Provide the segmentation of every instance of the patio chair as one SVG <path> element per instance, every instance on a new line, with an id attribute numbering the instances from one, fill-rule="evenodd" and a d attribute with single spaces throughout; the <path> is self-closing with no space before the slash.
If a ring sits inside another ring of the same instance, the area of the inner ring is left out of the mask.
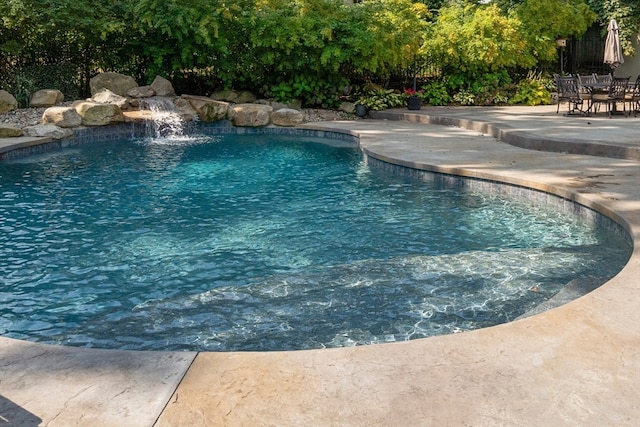
<path id="1" fill-rule="evenodd" d="M 577 75 L 579 95 L 582 100 L 587 102 L 587 107 L 586 111 L 590 111 L 592 106 L 592 96 L 594 92 L 593 86 L 598 83 L 595 74 L 590 75 Z"/>
<path id="2" fill-rule="evenodd" d="M 613 81 L 613 77 L 611 73 L 607 74 L 598 74 L 594 73 L 593 76 L 595 79 L 597 83 L 604 83 L 609 84 Z"/>
<path id="3" fill-rule="evenodd" d="M 607 93 L 593 93 L 592 101 L 596 106 L 599 104 L 605 104 L 607 108 L 607 113 L 610 119 L 617 110 L 617 104 L 622 101 L 623 111 L 626 111 L 626 102 L 625 98 L 627 87 L 630 77 L 623 78 L 619 77 L 614 77 L 610 85 Z"/>
<path id="4" fill-rule="evenodd" d="M 557 114 L 558 114 L 561 102 L 568 102 L 568 112 L 564 115 L 569 115 L 577 113 L 584 114 L 584 111 L 582 110 L 583 100 L 580 96 L 579 92 L 577 79 L 572 76 L 556 76 L 556 86 L 558 91 Z"/>
<path id="5" fill-rule="evenodd" d="M 628 89 L 625 96 L 625 99 L 629 106 L 629 116 L 633 112 L 635 118 L 640 111 L 640 75 L 638 75 L 633 86 Z"/>

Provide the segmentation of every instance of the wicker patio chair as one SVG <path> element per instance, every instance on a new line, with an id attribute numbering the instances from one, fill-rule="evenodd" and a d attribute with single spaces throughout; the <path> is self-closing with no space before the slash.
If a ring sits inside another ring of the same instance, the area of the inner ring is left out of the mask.
<path id="1" fill-rule="evenodd" d="M 596 105 L 605 104 L 607 108 L 607 113 L 610 119 L 615 111 L 617 111 L 617 105 L 620 101 L 623 106 L 623 111 L 626 111 L 626 102 L 625 97 L 630 77 L 623 78 L 621 77 L 614 77 L 610 85 L 607 93 L 593 93 L 592 102 Z"/>
<path id="2" fill-rule="evenodd" d="M 557 114 L 558 114 L 561 102 L 568 102 L 568 112 L 564 115 L 569 115 L 578 113 L 580 114 L 584 114 L 582 107 L 584 101 L 580 96 L 578 86 L 577 78 L 570 76 L 556 76 L 556 86 L 558 91 Z"/>

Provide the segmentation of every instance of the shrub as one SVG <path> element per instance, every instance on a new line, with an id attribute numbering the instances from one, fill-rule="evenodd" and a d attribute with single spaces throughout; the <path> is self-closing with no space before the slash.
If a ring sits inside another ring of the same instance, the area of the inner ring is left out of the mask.
<path id="1" fill-rule="evenodd" d="M 24 66 L 17 68 L 13 68 L 10 73 L 0 75 L 0 87 L 13 95 L 16 99 L 20 107 L 28 107 L 32 93 L 42 89 L 57 89 L 61 91 L 67 100 L 73 100 L 81 98 L 82 93 L 80 72 L 69 65 L 58 64 L 60 65 L 42 65 Z"/>
<path id="2" fill-rule="evenodd" d="M 447 90 L 446 83 L 441 80 L 438 80 L 430 82 L 422 87 L 423 91 L 422 97 L 424 102 L 431 105 L 438 106 L 446 105 L 451 102 L 452 99 Z"/>
<path id="3" fill-rule="evenodd" d="M 344 88 L 348 86 L 348 79 L 337 75 L 327 79 L 310 77 L 305 75 L 297 75 L 289 80 L 282 80 L 276 85 L 270 87 L 265 93 L 273 97 L 276 101 L 280 102 L 287 103 L 294 99 L 300 99 L 304 106 L 328 108 L 334 108 L 338 106 L 340 102 L 340 97 Z"/>
<path id="4" fill-rule="evenodd" d="M 450 91 L 455 92 L 454 101 L 463 105 L 491 105 L 504 103 L 513 91 L 510 77 L 506 70 L 499 70 L 492 72 L 481 72 L 471 71 L 455 73 L 447 77 L 446 84 Z"/>
<path id="5" fill-rule="evenodd" d="M 526 78 L 522 80 L 517 84 L 517 88 L 515 96 L 509 101 L 513 104 L 540 105 L 551 104 L 551 95 L 548 88 L 549 84 L 548 79 L 544 78 L 541 73 L 529 72 Z"/>
<path id="6" fill-rule="evenodd" d="M 398 107 L 404 104 L 404 98 L 402 94 L 398 93 L 391 89 L 377 89 L 379 90 L 371 91 L 362 95 L 357 99 L 356 104 L 364 105 L 369 110 L 379 111 L 388 108 Z"/>
<path id="7" fill-rule="evenodd" d="M 469 91 L 465 90 L 463 90 L 453 95 L 453 98 L 454 102 L 464 106 L 468 106 L 475 105 L 475 95 Z"/>

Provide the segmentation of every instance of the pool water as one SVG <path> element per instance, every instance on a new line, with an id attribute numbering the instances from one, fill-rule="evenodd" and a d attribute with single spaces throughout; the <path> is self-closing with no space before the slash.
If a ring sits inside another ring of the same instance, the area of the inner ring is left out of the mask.
<path id="1" fill-rule="evenodd" d="M 20 339 L 77 346 L 147 350 L 288 350 L 347 346 L 406 340 L 485 327 L 510 321 L 548 300 L 576 277 L 605 282 L 622 268 L 631 254 L 631 244 L 618 234 L 548 206 L 420 180 L 370 166 L 356 147 L 339 141 L 268 136 L 226 135 L 155 140 L 145 139 L 91 143 L 51 153 L 0 163 L 0 334 Z"/>

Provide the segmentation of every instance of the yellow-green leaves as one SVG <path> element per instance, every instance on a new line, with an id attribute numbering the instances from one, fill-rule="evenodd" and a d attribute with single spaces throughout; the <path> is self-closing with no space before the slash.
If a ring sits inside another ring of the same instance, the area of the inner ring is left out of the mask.
<path id="1" fill-rule="evenodd" d="M 441 66 L 463 71 L 470 70 L 493 70 L 505 67 L 533 67 L 540 61 L 548 61 L 554 59 L 557 52 L 555 41 L 558 36 L 578 36 L 584 33 L 595 18 L 595 14 L 591 12 L 583 0 L 523 0 L 506 12 L 494 4 L 481 5 L 476 3 L 468 4 L 454 2 L 440 10 L 437 20 L 429 26 L 426 48 Z"/>

